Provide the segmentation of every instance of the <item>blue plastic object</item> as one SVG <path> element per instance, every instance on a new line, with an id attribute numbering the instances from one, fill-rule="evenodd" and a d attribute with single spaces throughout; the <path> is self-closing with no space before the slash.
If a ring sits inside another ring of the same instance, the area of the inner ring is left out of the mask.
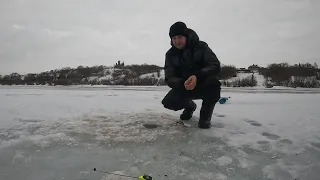
<path id="1" fill-rule="evenodd" d="M 226 97 L 222 97 L 219 99 L 219 103 L 222 104 L 226 103 L 226 101 L 230 98 Z"/>

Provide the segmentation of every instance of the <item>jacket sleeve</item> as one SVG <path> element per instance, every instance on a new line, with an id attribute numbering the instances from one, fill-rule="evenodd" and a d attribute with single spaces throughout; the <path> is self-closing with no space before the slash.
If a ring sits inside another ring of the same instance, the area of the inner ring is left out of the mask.
<path id="1" fill-rule="evenodd" d="M 172 64 L 171 59 L 169 58 L 167 53 L 166 52 L 165 61 L 164 71 L 165 73 L 165 81 L 169 87 L 173 89 L 177 89 L 183 87 L 184 82 L 183 78 L 177 77 L 176 73 L 175 68 Z"/>
<path id="2" fill-rule="evenodd" d="M 221 67 L 220 62 L 214 52 L 207 46 L 209 45 L 205 45 L 203 56 L 203 59 L 205 67 L 198 71 L 194 74 L 197 78 L 201 78 L 211 76 L 217 76 L 219 75 L 221 71 Z"/>

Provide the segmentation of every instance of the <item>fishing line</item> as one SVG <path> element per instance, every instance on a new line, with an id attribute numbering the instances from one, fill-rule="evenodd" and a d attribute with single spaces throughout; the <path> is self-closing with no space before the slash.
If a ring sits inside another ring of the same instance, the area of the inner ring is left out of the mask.
<path id="1" fill-rule="evenodd" d="M 96 168 L 93 168 L 93 172 L 94 171 L 102 173 L 110 174 L 118 176 L 126 177 L 135 179 L 144 180 L 153 180 L 153 179 L 152 177 L 148 175 L 144 175 L 137 177 L 125 175 L 113 173 L 110 172 L 97 170 Z"/>

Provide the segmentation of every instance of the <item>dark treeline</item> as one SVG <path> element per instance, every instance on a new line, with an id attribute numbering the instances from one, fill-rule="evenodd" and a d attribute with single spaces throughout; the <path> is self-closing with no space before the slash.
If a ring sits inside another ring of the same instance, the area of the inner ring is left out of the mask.
<path id="1" fill-rule="evenodd" d="M 287 63 L 282 63 L 278 64 L 271 64 L 266 68 L 261 68 L 260 72 L 266 79 L 266 83 L 272 84 L 277 86 L 298 87 L 305 87 L 309 88 L 320 87 L 319 84 L 320 76 L 319 74 L 320 72 L 316 63 L 312 65 L 308 63 L 304 64 L 298 64 L 290 65 Z"/>
<path id="2" fill-rule="evenodd" d="M 161 67 L 154 65 L 149 65 L 145 64 L 139 65 L 129 65 L 125 66 L 122 62 L 122 64 L 117 64 L 113 67 L 103 66 L 97 66 L 89 67 L 79 66 L 76 68 L 72 68 L 68 67 L 44 72 L 38 74 L 32 73 L 21 75 L 17 73 L 13 73 L 8 75 L 0 75 L 0 84 L 3 85 L 65 85 L 78 85 L 82 84 L 89 85 L 152 85 L 163 84 L 163 80 L 159 79 L 160 75 Z M 155 73 L 149 77 L 143 78 L 138 77 L 143 74 L 147 74 L 150 73 Z"/>
<path id="3" fill-rule="evenodd" d="M 13 73 L 8 75 L 0 75 L 0 84 L 5 85 L 78 85 L 82 84 L 91 85 L 165 85 L 163 74 L 160 73 L 164 68 L 156 65 L 141 64 L 143 65 L 125 65 L 123 61 L 121 64 L 119 60 L 113 67 L 103 66 L 97 66 L 89 67 L 79 66 L 76 68 L 67 67 L 59 69 L 38 73 L 31 73 L 22 75 L 17 73 Z M 231 65 L 226 65 L 222 66 L 222 70 L 219 78 L 224 86 L 238 87 L 253 86 L 258 85 L 254 75 L 242 79 L 237 78 L 237 74 L 243 72 L 263 75 L 265 79 L 265 86 L 268 87 L 276 86 L 299 87 L 305 87 L 309 88 L 320 87 L 319 81 L 320 79 L 320 72 L 317 64 L 298 64 L 290 65 L 287 63 L 269 64 L 267 67 L 260 67 L 257 65 L 252 65 L 247 68 L 241 68 L 239 69 Z M 150 74 L 149 76 L 144 76 L 144 74 Z"/>

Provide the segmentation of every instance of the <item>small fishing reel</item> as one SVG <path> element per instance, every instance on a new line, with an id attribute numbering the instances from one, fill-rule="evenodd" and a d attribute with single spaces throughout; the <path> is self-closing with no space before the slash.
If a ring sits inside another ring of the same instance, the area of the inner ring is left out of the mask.
<path id="1" fill-rule="evenodd" d="M 139 176 L 139 180 L 153 180 L 153 178 L 151 176 L 147 175 L 142 175 L 144 176 Z"/>

